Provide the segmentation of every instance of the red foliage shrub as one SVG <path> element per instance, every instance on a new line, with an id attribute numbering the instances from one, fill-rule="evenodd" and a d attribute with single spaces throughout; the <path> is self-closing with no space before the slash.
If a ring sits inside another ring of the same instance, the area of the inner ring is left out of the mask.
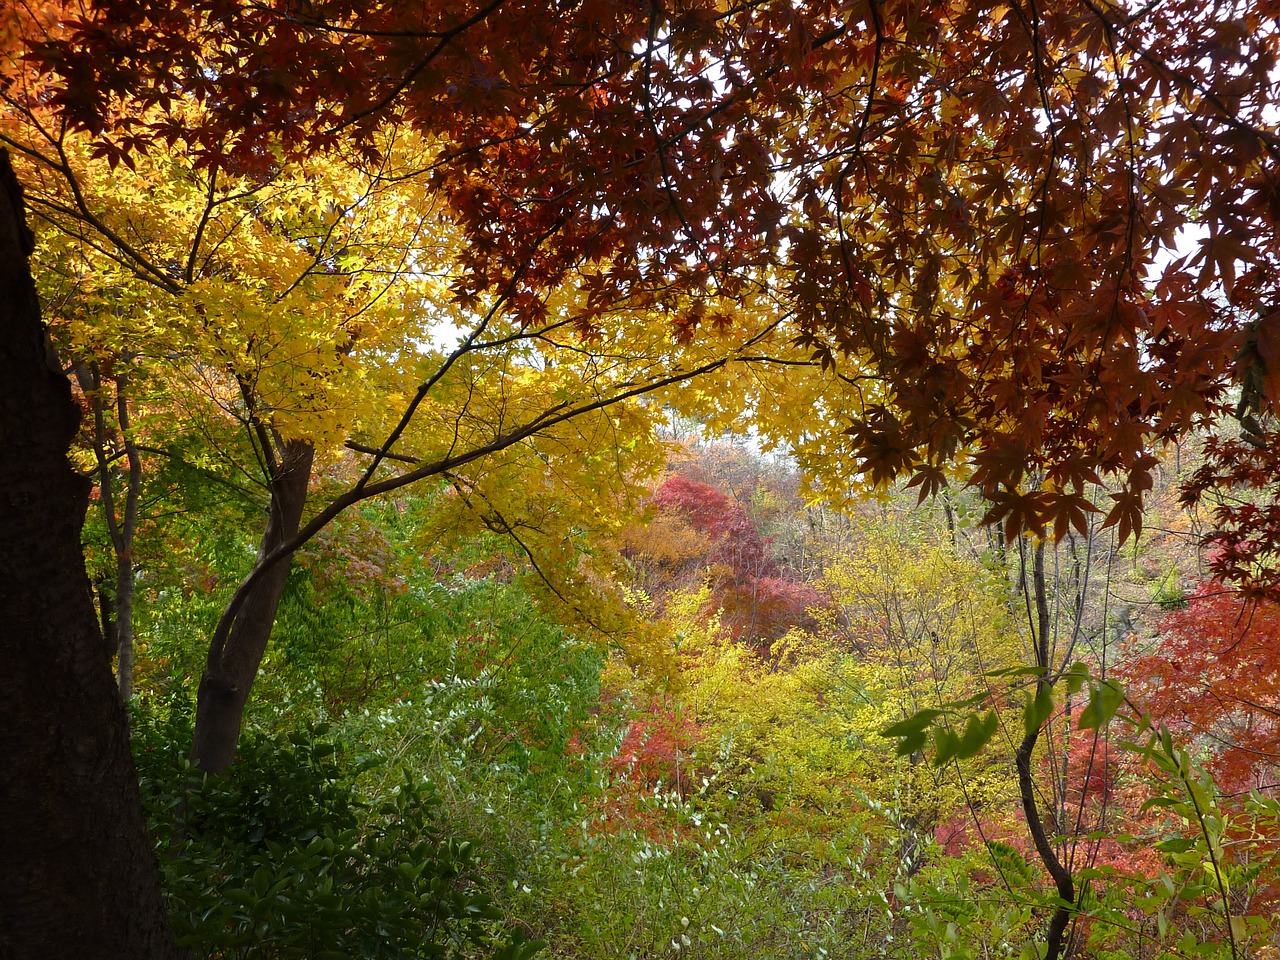
<path id="1" fill-rule="evenodd" d="M 1280 605 L 1246 600 L 1217 582 L 1206 582 L 1189 599 L 1187 608 L 1171 612 L 1160 623 L 1160 647 L 1131 660 L 1121 671 L 1134 700 L 1177 735 L 1189 740 L 1207 755 L 1206 764 L 1225 793 L 1241 792 L 1275 784 L 1280 765 Z"/>
<path id="2" fill-rule="evenodd" d="M 626 776 L 634 784 L 647 788 L 662 787 L 674 790 L 683 795 L 690 786 L 690 751 L 701 738 L 697 723 L 682 712 L 674 711 L 669 703 L 654 699 L 649 705 L 647 712 L 630 721 L 617 755 L 607 764 L 615 773 Z"/>
<path id="3" fill-rule="evenodd" d="M 767 646 L 795 626 L 812 626 L 808 610 L 824 602 L 812 588 L 783 574 L 770 552 L 770 540 L 761 536 L 754 522 L 739 503 L 709 485 L 678 475 L 667 479 L 656 491 L 652 500 L 659 512 L 677 516 L 704 537 L 709 546 L 700 566 L 711 575 L 712 604 L 721 611 L 722 622 L 734 638 Z"/>

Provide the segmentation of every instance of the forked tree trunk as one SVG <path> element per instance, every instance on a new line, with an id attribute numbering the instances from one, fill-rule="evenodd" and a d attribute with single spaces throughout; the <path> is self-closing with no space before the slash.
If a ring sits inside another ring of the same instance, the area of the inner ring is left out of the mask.
<path id="1" fill-rule="evenodd" d="M 178 957 L 161 899 L 156 865 L 147 837 L 123 708 L 111 675 L 110 652 L 99 629 L 81 551 L 80 533 L 87 507 L 88 483 L 72 472 L 66 455 L 79 419 L 68 382 L 48 349 L 28 265 L 33 240 L 25 224 L 20 191 L 6 152 L 0 150 L 0 959 L 66 958 L 147 960 Z"/>
<path id="2" fill-rule="evenodd" d="M 235 620 L 224 645 L 212 644 L 197 695 L 197 709 L 191 759 L 199 768 L 211 773 L 222 773 L 233 760 L 250 691 L 266 649 L 291 564 L 288 558 L 276 562 L 253 586 Z M 258 555 L 259 562 L 297 533 L 305 504 L 315 448 L 299 440 L 281 444 L 279 462 L 272 474 L 269 517 Z"/>

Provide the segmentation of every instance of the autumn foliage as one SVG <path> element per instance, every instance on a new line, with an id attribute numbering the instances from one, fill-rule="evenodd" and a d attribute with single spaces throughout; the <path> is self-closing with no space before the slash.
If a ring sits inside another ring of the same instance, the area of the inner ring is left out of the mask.
<path id="1" fill-rule="evenodd" d="M 1089 543 L 1110 527 L 1122 543 L 1141 532 L 1163 445 L 1202 435 L 1205 456 L 1185 487 L 1184 503 L 1214 505 L 1212 573 L 1243 593 L 1203 589 L 1162 624 L 1162 648 L 1128 662 L 1135 699 L 1195 744 L 1230 790 L 1267 786 L 1277 754 L 1280 509 L 1280 133 L 1280 7 L 1275 0 L 1060 0 L 673 0 L 669 3 L 385 0 L 0 0 L 0 145 L 12 155 L 42 236 L 36 269 L 76 360 L 131 363 L 130 377 L 206 443 L 199 467 L 258 484 L 269 521 L 254 563 L 213 630 L 194 758 L 215 771 L 229 763 L 295 552 L 358 503 L 421 483 L 438 496 L 417 537 L 442 551 L 471 536 L 498 535 L 534 590 L 636 657 L 683 659 L 692 714 L 653 699 L 620 729 L 621 752 L 601 769 L 647 787 L 684 782 L 683 751 L 712 730 L 724 745 L 719 773 L 736 785 L 785 784 L 796 807 L 847 804 L 855 775 L 889 805 L 906 880 L 919 868 L 922 844 L 962 806 L 995 810 L 1012 795 L 974 750 L 952 757 L 967 780 L 866 746 L 872 731 L 928 712 L 935 744 L 959 742 L 943 700 L 984 703 L 971 728 L 1017 738 L 1020 803 L 1056 891 L 1045 956 L 1088 948 L 1062 939 L 1093 904 L 1053 849 L 1069 831 L 1067 806 L 1103 814 L 1122 788 L 1105 741 L 1060 743 L 1047 798 L 1033 797 L 1032 762 L 1071 718 L 1052 711 L 1070 667 L 1055 656 L 1044 560 L 1052 542 Z M 949 498 L 950 543 L 923 548 L 915 534 L 842 544 L 813 576 L 829 605 L 783 561 L 747 501 L 691 476 L 672 476 L 651 493 L 652 531 L 624 545 L 640 584 L 625 584 L 613 548 L 662 466 L 657 431 L 669 409 L 695 416 L 711 433 L 750 426 L 759 445 L 794 457 L 812 501 L 848 504 L 858 489 L 969 496 L 994 535 L 980 563 L 963 556 Z M 399 567 L 371 534 L 354 545 L 316 541 L 313 562 L 346 566 L 353 607 Z M 1035 646 L 1026 715 L 1009 719 L 985 683 Z M 311 472 L 357 456 L 365 466 L 322 505 L 307 502 Z M 1030 642 L 1012 623 L 1007 579 L 1020 577 Z M 1175 779 L 1195 799 L 1188 756 L 1166 746 Z M 1082 586 L 1069 646 L 1110 628 L 1083 631 Z M 1237 955 L 1225 884 L 1217 879 L 1225 930 Z M 1020 575 L 1005 568 L 1015 541 L 1024 553 Z M 1203 875 L 1200 851 L 1184 848 L 1187 869 Z"/>
<path id="2" fill-rule="evenodd" d="M 1275 786 L 1280 756 L 1280 609 L 1273 603 L 1251 601 L 1213 581 L 1205 582 L 1191 595 L 1185 608 L 1171 612 L 1162 620 L 1154 648 L 1126 664 L 1123 669 L 1134 698 L 1158 720 L 1197 746 L 1224 791 L 1235 794 Z"/>
<path id="3" fill-rule="evenodd" d="M 660 483 L 651 500 L 655 513 L 654 523 L 632 534 L 631 551 L 646 572 L 646 588 L 661 606 L 669 592 L 695 590 L 705 582 L 710 587 L 708 606 L 732 637 L 766 646 L 794 627 L 813 625 L 809 610 L 823 603 L 817 591 L 780 568 L 773 555 L 770 539 L 761 535 L 756 523 L 737 500 L 706 483 L 676 473 Z"/>
<path id="4" fill-rule="evenodd" d="M 866 386 L 845 430 L 843 478 L 908 479 L 925 494 L 939 491 L 956 469 L 983 492 L 1006 532 L 1083 530 L 1096 510 L 1124 536 L 1138 529 L 1155 462 L 1150 449 L 1231 408 L 1223 393 L 1232 381 L 1244 389 L 1239 413 L 1255 417 L 1268 464 L 1276 457 L 1265 422 L 1280 394 L 1275 362 L 1277 139 L 1272 118 L 1278 60 L 1269 4 L 1182 1 L 1129 8 L 1077 1 L 1025 8 L 987 0 L 922 5 L 911 1 L 718 4 L 693 0 L 653 8 L 600 0 L 560 10 L 509 0 L 432 5 L 145 0 L 103 0 L 24 14 L 12 36 L 32 74 L 5 94 L 18 110 L 49 110 L 94 134 L 98 154 L 126 166 L 158 142 L 190 152 L 197 168 L 270 179 L 283 161 L 334 149 L 379 159 L 377 131 L 407 124 L 439 150 L 429 177 L 466 244 L 454 294 L 464 305 L 503 290 L 523 324 L 547 322 L 546 291 L 572 279 L 589 294 L 575 320 L 585 329 L 608 325 L 608 311 L 621 302 L 663 315 L 679 342 L 734 324 L 735 301 L 762 292 L 816 362 Z M 1110 497 L 1090 492 L 1104 474 L 1116 478 Z M 1223 458 L 1196 489 L 1231 471 Z M 198 116 L 178 117 L 177 103 L 194 102 Z"/>

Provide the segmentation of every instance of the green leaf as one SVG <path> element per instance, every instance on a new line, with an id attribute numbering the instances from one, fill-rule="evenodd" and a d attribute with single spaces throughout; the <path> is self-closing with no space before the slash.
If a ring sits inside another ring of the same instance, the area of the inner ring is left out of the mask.
<path id="1" fill-rule="evenodd" d="M 959 746 L 955 755 L 957 759 L 964 759 L 974 756 L 988 744 L 994 735 L 998 727 L 998 718 L 992 709 L 986 715 L 982 716 L 975 714 L 969 716 L 959 742 Z"/>
<path id="2" fill-rule="evenodd" d="M 1078 693 L 1090 678 L 1091 674 L 1089 667 L 1084 662 L 1076 662 L 1062 675 L 1062 679 L 1066 682 L 1068 693 L 1073 694 Z"/>
<path id="3" fill-rule="evenodd" d="M 1040 666 L 1023 665 L 1014 667 L 992 670 L 984 672 L 983 676 L 992 678 L 1009 677 L 1038 677 L 1044 672 Z"/>
<path id="4" fill-rule="evenodd" d="M 924 709 L 905 719 L 883 728 L 880 732 L 881 737 L 899 739 L 895 752 L 897 756 L 908 756 L 924 749 L 927 741 L 927 730 L 934 720 L 942 715 L 942 711 L 935 709 Z"/>
<path id="5" fill-rule="evenodd" d="M 927 742 L 927 737 L 924 732 L 907 735 L 902 735 L 895 749 L 896 756 L 909 756 L 923 750 Z"/>
<path id="6" fill-rule="evenodd" d="M 935 748 L 934 766 L 939 767 L 960 755 L 961 743 L 960 737 L 950 730 L 943 727 L 934 727 L 932 732 Z"/>
<path id="7" fill-rule="evenodd" d="M 1124 689 L 1116 680 L 1108 679 L 1095 686 L 1090 688 L 1090 702 L 1081 714 L 1078 723 L 1079 729 L 1100 729 L 1110 722 L 1124 701 Z"/>
<path id="8" fill-rule="evenodd" d="M 1033 736 L 1039 731 L 1047 719 L 1053 714 L 1054 704 L 1052 688 L 1047 684 L 1040 684 L 1033 698 L 1031 694 L 1027 693 L 1024 711 L 1024 728 L 1027 736 Z"/>
<path id="9" fill-rule="evenodd" d="M 1034 874 L 1029 864 L 1015 848 L 1008 844 L 998 841 L 991 840 L 986 843 L 988 852 L 998 871 L 1006 881 L 1015 876 L 1029 884 L 1033 882 Z"/>
<path id="10" fill-rule="evenodd" d="M 265 897 L 270 887 L 270 872 L 266 866 L 261 866 L 255 871 L 252 882 L 253 891 L 256 897 L 260 900 Z"/>
<path id="11" fill-rule="evenodd" d="M 881 737 L 892 738 L 904 737 L 923 732 L 936 718 L 942 715 L 942 711 L 935 709 L 924 709 L 905 719 L 883 728 L 880 732 Z"/>

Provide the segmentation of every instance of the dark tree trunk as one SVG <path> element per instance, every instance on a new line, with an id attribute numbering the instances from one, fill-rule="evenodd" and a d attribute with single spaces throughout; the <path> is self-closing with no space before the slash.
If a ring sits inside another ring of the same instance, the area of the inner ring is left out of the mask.
<path id="1" fill-rule="evenodd" d="M 1015 760 L 1023 813 L 1038 856 L 1054 883 L 1060 904 L 1056 906 L 1047 926 L 1045 960 L 1059 960 L 1065 951 L 1070 955 L 1070 939 L 1067 935 L 1067 928 L 1075 911 L 1076 895 L 1073 876 L 1068 866 L 1063 863 L 1054 847 L 1054 839 L 1043 820 L 1035 790 L 1033 764 L 1034 751 L 1042 729 L 1038 728 L 1026 735 L 1016 751 Z M 1041 694 L 1046 687 L 1051 685 L 1051 617 L 1045 571 L 1045 543 L 1036 545 L 1033 562 L 1031 596 L 1034 601 L 1035 618 L 1033 624 L 1036 665 L 1041 672 L 1036 681 L 1036 695 Z M 1050 810 L 1051 818 L 1056 821 L 1056 811 Z"/>
<path id="2" fill-rule="evenodd" d="M 198 692 L 195 728 L 191 756 L 194 763 L 206 772 L 221 773 L 231 764 L 239 738 L 243 714 L 273 626 L 290 567 L 289 558 L 278 560 L 256 581 L 240 609 L 224 644 L 212 643 Z M 270 510 L 258 557 L 259 563 L 298 532 L 305 505 L 314 452 L 313 446 L 299 440 L 281 443 L 279 461 L 272 469 Z"/>
<path id="3" fill-rule="evenodd" d="M 0 150 L 0 959 L 55 958 L 177 958 L 160 894 L 155 861 L 148 842 L 123 709 L 111 674 L 110 653 L 98 624 L 81 552 L 80 533 L 87 506 L 88 483 L 73 472 L 65 456 L 80 417 L 68 384 L 47 345 L 27 261 L 33 246 L 8 154 Z"/>
<path id="4" fill-rule="evenodd" d="M 133 602 L 135 590 L 135 577 L 131 555 L 127 554 L 117 560 L 117 609 L 116 634 L 108 646 L 114 646 L 117 656 L 116 670 L 118 690 L 122 701 L 127 702 L 133 694 L 134 653 Z"/>

